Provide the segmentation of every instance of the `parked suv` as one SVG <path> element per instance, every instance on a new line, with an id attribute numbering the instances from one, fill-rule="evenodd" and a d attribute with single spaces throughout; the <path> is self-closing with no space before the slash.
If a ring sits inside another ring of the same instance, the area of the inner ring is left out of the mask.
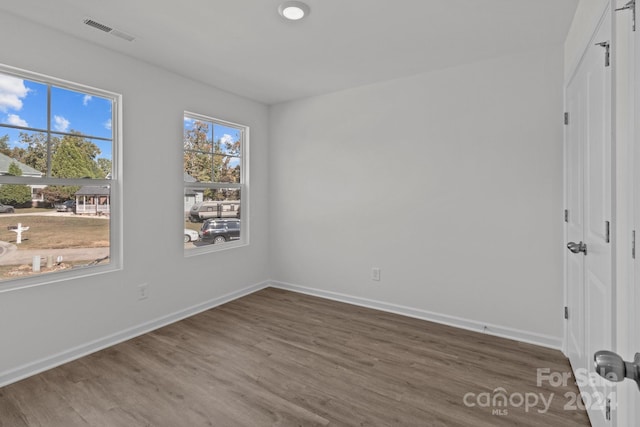
<path id="1" fill-rule="evenodd" d="M 206 220 L 204 222 L 199 233 L 200 240 L 204 243 L 214 243 L 212 244 L 223 243 L 232 240 L 236 240 L 240 238 L 240 219 L 229 219 L 215 218 Z"/>

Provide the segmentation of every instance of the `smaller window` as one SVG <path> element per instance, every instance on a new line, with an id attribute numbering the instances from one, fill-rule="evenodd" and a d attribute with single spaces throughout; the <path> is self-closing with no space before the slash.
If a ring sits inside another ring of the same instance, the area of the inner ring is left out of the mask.
<path id="1" fill-rule="evenodd" d="M 246 215 L 246 210 L 241 207 L 246 205 L 247 196 L 246 181 L 246 149 L 248 142 L 248 127 L 192 113 L 184 113 L 183 160 L 185 221 L 184 228 L 196 230 L 198 223 L 203 223 L 199 231 L 199 241 L 185 243 L 185 253 L 204 251 L 248 243 L 247 229 L 240 220 L 241 215 Z"/>

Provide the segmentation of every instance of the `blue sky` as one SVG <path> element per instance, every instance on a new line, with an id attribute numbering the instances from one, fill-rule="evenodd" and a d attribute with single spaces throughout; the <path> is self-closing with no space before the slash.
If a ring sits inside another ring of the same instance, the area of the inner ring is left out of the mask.
<path id="1" fill-rule="evenodd" d="M 53 86 L 51 92 L 51 131 L 69 132 L 74 131 L 80 132 L 85 135 L 106 138 L 112 138 L 111 122 L 112 112 L 112 104 L 111 100 Z M 47 85 L 6 75 L 0 73 L 0 124 L 8 124 L 32 128 L 47 129 Z M 0 136 L 9 135 L 11 146 L 19 145 L 19 136 L 20 130 L 0 127 Z M 101 149 L 100 157 L 111 159 L 111 142 L 96 140 L 91 141 Z"/>

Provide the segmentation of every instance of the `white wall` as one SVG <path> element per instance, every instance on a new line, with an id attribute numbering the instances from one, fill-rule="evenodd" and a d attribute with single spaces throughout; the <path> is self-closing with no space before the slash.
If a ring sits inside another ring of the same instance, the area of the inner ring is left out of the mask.
<path id="1" fill-rule="evenodd" d="M 49 364 L 137 331 L 149 322 L 260 283 L 268 277 L 267 250 L 268 239 L 267 152 L 268 112 L 265 106 L 183 78 L 133 59 L 41 27 L 3 13 L 0 17 L 0 38 L 4 41 L 0 60 L 5 64 L 100 88 L 122 94 L 124 117 L 124 269 L 120 272 L 0 293 L 0 385 Z M 251 244 L 246 247 L 188 258 L 183 257 L 182 232 L 182 142 L 183 110 L 187 110 L 251 126 Z M 137 286 L 144 282 L 150 283 L 149 299 L 142 301 L 136 299 Z"/>
<path id="2" fill-rule="evenodd" d="M 560 348 L 563 331 L 562 149 L 563 49 L 559 46 L 273 106 L 270 111 L 271 255 L 274 266 L 272 279 L 328 294 L 335 293 L 413 309 L 435 318 L 441 315 L 463 324 L 490 325 L 490 330 Z M 369 274 L 373 266 L 382 268 L 381 282 L 372 281 Z"/>

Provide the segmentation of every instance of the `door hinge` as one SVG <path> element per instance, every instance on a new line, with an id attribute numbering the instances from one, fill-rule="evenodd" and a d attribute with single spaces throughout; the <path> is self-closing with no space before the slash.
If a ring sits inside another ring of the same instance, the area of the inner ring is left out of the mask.
<path id="1" fill-rule="evenodd" d="M 610 65 L 610 44 L 609 40 L 604 42 L 596 43 L 597 46 L 602 46 L 605 50 L 605 67 L 609 67 Z"/>
<path id="2" fill-rule="evenodd" d="M 636 1 L 634 0 L 629 0 L 623 7 L 615 9 L 617 11 L 627 10 L 631 10 L 632 14 L 632 30 L 636 32 Z"/>
<path id="3" fill-rule="evenodd" d="M 611 420 L 611 400 L 609 397 L 606 402 L 605 415 L 606 420 L 609 421 Z"/>
<path id="4" fill-rule="evenodd" d="M 564 125 L 568 125 L 569 123 L 569 114 L 568 112 L 564 112 Z"/>
<path id="5" fill-rule="evenodd" d="M 610 243 L 610 223 L 609 221 L 605 221 L 605 241 L 606 243 Z"/>
<path id="6" fill-rule="evenodd" d="M 566 305 L 564 308 L 564 319 L 568 319 L 569 317 L 569 313 L 568 308 Z"/>
<path id="7" fill-rule="evenodd" d="M 632 232 L 632 239 L 631 246 L 632 246 L 631 250 L 632 258 L 635 259 L 636 257 L 636 232 L 634 229 Z"/>
<path id="8" fill-rule="evenodd" d="M 564 221 L 568 223 L 569 221 L 569 213 L 568 209 L 565 209 L 564 212 Z"/>

